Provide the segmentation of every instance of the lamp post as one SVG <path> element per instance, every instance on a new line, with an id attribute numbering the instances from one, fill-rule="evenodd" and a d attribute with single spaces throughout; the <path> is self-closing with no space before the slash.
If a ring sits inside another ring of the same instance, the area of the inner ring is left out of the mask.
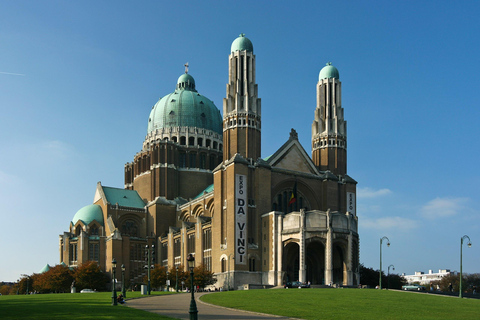
<path id="1" fill-rule="evenodd" d="M 191 282 L 191 299 L 189 312 L 190 316 L 190 320 L 197 320 L 198 312 L 194 296 L 194 282 L 193 284 L 194 276 L 194 272 L 193 272 L 195 265 L 195 257 L 190 253 L 187 258 L 188 266 L 190 270 Z"/>
<path id="2" fill-rule="evenodd" d="M 462 255 L 463 243 L 464 239 L 468 239 L 468 244 L 467 244 L 470 249 L 471 245 L 471 241 L 468 235 L 464 235 L 461 239 L 460 254 L 460 275 L 459 294 L 459 298 L 461 298 L 463 297 L 462 290 Z"/>
<path id="3" fill-rule="evenodd" d="M 390 246 L 390 242 L 388 238 L 388 237 L 385 236 L 380 239 L 380 262 L 379 279 L 379 288 L 381 291 L 382 287 L 382 244 L 383 240 L 387 240 L 387 244 L 388 248 Z"/>
<path id="4" fill-rule="evenodd" d="M 149 245 L 145 245 L 145 260 L 147 264 L 145 267 L 147 270 L 147 275 L 148 279 L 147 288 L 148 295 L 152 294 L 151 293 L 151 272 L 150 272 L 153 266 L 152 265 L 155 261 L 155 245 L 152 244 L 150 248 Z"/>
<path id="5" fill-rule="evenodd" d="M 112 263 L 112 305 L 115 306 L 117 305 L 117 296 L 115 278 L 116 269 L 116 265 L 117 263 L 115 258 L 113 258 Z"/>
<path id="6" fill-rule="evenodd" d="M 175 267 L 176 271 L 176 282 L 175 289 L 178 294 L 178 266 Z"/>
<path id="7" fill-rule="evenodd" d="M 125 281 L 125 271 L 126 269 L 124 264 L 121 265 L 122 275 L 122 294 L 124 299 L 126 298 L 126 294 Z"/>
<path id="8" fill-rule="evenodd" d="M 393 264 L 388 266 L 387 282 L 387 291 L 389 288 L 389 277 L 390 267 L 393 267 L 393 270 L 395 270 L 395 268 Z"/>

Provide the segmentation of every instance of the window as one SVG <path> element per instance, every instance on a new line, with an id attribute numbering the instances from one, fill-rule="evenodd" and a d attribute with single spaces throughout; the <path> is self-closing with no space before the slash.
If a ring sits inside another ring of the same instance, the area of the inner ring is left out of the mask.
<path id="1" fill-rule="evenodd" d="M 179 167 L 181 168 L 185 168 L 186 166 L 186 156 L 185 152 L 181 152 L 180 154 L 179 152 Z"/>
<path id="2" fill-rule="evenodd" d="M 130 260 L 135 261 L 143 261 L 143 251 L 144 245 L 139 243 L 132 243 L 130 247 Z"/>
<path id="3" fill-rule="evenodd" d="M 97 226 L 95 225 L 91 227 L 90 230 L 90 235 L 94 236 L 98 236 L 99 234 L 99 230 Z"/>
<path id="4" fill-rule="evenodd" d="M 75 243 L 69 245 L 69 256 L 70 264 L 74 264 L 74 266 L 77 262 L 77 244 Z"/>
<path id="5" fill-rule="evenodd" d="M 89 260 L 92 261 L 99 261 L 99 244 L 97 243 L 92 243 L 90 244 L 89 245 Z"/>
<path id="6" fill-rule="evenodd" d="M 164 267 L 168 266 L 168 242 L 164 242 L 166 243 L 162 243 L 161 250 L 161 256 L 160 258 Z"/>
<path id="7" fill-rule="evenodd" d="M 175 240 L 174 238 L 174 265 L 177 266 L 181 265 L 181 240 L 180 238 L 176 238 Z"/>
<path id="8" fill-rule="evenodd" d="M 221 263 L 221 272 L 224 272 L 228 271 L 226 269 L 226 259 L 224 258 L 222 258 Z"/>
<path id="9" fill-rule="evenodd" d="M 200 160 L 199 167 L 201 169 L 205 169 L 206 167 L 206 154 L 202 153 L 200 156 Z"/>
<path id="10" fill-rule="evenodd" d="M 195 168 L 196 166 L 196 155 L 198 154 L 194 153 L 189 153 L 189 167 L 191 168 Z"/>
<path id="11" fill-rule="evenodd" d="M 191 253 L 194 254 L 195 252 L 195 233 L 190 233 L 192 234 L 188 234 L 187 245 L 187 254 Z"/>
<path id="12" fill-rule="evenodd" d="M 212 269 L 211 256 L 212 238 L 211 233 L 211 229 L 205 229 L 203 232 L 203 242 L 204 254 L 203 263 L 205 266 L 207 270 L 211 271 Z"/>
<path id="13" fill-rule="evenodd" d="M 255 268 L 255 258 L 250 258 L 249 261 L 249 271 L 256 271 Z"/>
<path id="14" fill-rule="evenodd" d="M 136 224 L 133 220 L 127 220 L 122 224 L 121 231 L 122 235 L 128 235 L 126 236 L 137 237 L 138 235 L 138 230 Z"/>

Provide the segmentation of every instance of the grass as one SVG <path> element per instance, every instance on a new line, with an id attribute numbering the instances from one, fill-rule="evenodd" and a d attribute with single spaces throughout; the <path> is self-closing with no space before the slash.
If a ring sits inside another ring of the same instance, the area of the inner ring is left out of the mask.
<path id="1" fill-rule="evenodd" d="M 463 299 L 410 292 L 364 289 L 273 289 L 271 290 L 259 290 L 220 292 L 206 295 L 202 297 L 202 301 L 223 306 L 302 319 L 477 319 L 480 312 L 480 300 L 474 299 Z M 102 319 L 130 320 L 135 319 L 171 319 L 163 316 L 123 306 L 111 307 L 111 292 L 101 292 L 89 294 L 58 294 L 14 295 L 0 296 L 0 319 Z M 128 299 L 141 297 L 140 292 L 127 292 Z M 158 292 L 152 292 L 152 294 L 165 294 Z"/>
<path id="2" fill-rule="evenodd" d="M 143 319 L 149 320 L 170 319 L 156 314 L 119 305 L 117 306 L 112 306 L 112 292 L 96 292 L 98 293 L 80 294 L 47 294 L 25 295 L 6 295 L 0 296 L 0 319 L 47 319 L 51 320 L 58 319 L 70 319 L 74 320 L 79 319 L 111 319 L 120 320 Z M 128 299 L 142 296 L 140 292 L 127 292 Z M 151 294 L 161 294 L 157 292 Z"/>
<path id="3" fill-rule="evenodd" d="M 477 319 L 480 313 L 480 300 L 474 299 L 461 299 L 452 297 L 438 296 L 408 292 L 366 289 L 291 289 L 287 290 L 277 289 L 271 290 L 258 290 L 221 292 L 203 296 L 201 301 L 227 307 L 304 319 Z"/>

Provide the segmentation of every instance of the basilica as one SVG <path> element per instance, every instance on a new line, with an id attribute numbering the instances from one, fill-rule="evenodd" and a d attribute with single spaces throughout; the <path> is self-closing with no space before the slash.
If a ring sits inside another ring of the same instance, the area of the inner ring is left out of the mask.
<path id="1" fill-rule="evenodd" d="M 202 264 L 214 273 L 217 279 L 216 287 L 232 289 L 279 286 L 289 281 L 309 282 L 314 285 L 330 285 L 353 286 L 359 284 L 359 241 L 356 205 L 356 181 L 347 174 L 347 130 L 341 96 L 341 84 L 338 69 L 329 63 L 320 70 L 316 90 L 316 106 L 312 106 L 311 154 L 302 146 L 294 129 L 285 132 L 286 141 L 275 153 L 267 157 L 261 158 L 261 102 L 256 81 L 256 59 L 252 42 L 243 33 L 232 42 L 228 58 L 228 76 L 222 114 L 211 100 L 199 93 L 194 78 L 186 70 L 178 79 L 174 91 L 156 102 L 148 115 L 146 136 L 141 149 L 124 167 L 125 188 L 110 187 L 97 183 L 92 204 L 87 205 L 76 212 L 66 232 L 59 236 L 60 261 L 73 268 L 87 261 L 97 261 L 104 271 L 111 272 L 112 259 L 126 268 L 126 284 L 141 283 L 145 273 L 145 251 L 150 252 L 156 263 L 164 266 L 170 271 L 187 264 L 186 257 L 192 253 L 196 265 Z"/>

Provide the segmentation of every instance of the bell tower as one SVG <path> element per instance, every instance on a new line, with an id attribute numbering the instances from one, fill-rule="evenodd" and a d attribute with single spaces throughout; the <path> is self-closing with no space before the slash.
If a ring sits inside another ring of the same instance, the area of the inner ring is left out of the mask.
<path id="1" fill-rule="evenodd" d="M 261 156 L 261 101 L 258 97 L 258 90 L 255 81 L 256 66 L 252 42 L 241 33 L 238 38 L 234 40 L 231 46 L 231 53 L 229 56 L 229 80 L 226 90 L 226 97 L 223 101 L 223 135 L 224 143 L 223 160 L 225 161 L 230 159 L 238 153 L 245 158 L 249 158 L 255 160 Z"/>
<path id="2" fill-rule="evenodd" d="M 339 79 L 339 71 L 328 62 L 327 65 L 319 72 L 319 80 L 317 84 L 317 103 L 314 120 L 312 126 L 312 158 L 315 165 L 322 171 L 330 170 L 333 174 L 342 176 L 346 174 L 347 139 L 346 122 L 344 119 L 344 111 L 341 100 L 341 83 Z"/>

